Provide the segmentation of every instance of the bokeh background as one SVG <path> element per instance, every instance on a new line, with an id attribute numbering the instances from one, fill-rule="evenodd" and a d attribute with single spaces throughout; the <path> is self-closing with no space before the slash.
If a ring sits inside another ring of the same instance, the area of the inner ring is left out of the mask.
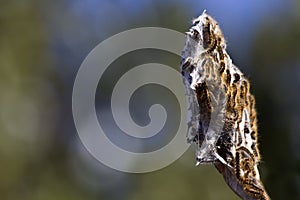
<path id="1" fill-rule="evenodd" d="M 92 200 L 113 199 L 147 200 L 158 199 L 204 199 L 208 200 L 223 199 L 238 199 L 224 182 L 220 174 L 211 165 L 195 167 L 193 147 L 181 158 L 171 165 L 161 170 L 145 174 L 126 174 L 111 169 L 103 165 L 90 156 L 79 140 L 74 126 L 71 107 L 73 83 L 79 66 L 88 53 L 100 42 L 115 34 L 128 29 L 147 26 L 164 27 L 183 32 L 187 30 L 193 18 L 201 14 L 204 9 L 218 20 L 228 43 L 228 50 L 234 61 L 251 80 L 252 90 L 256 97 L 259 121 L 260 147 L 262 153 L 261 176 L 272 199 L 300 199 L 300 46 L 300 0 L 247 0 L 243 1 L 225 0 L 221 1 L 187 0 L 166 0 L 162 1 L 148 0 L 64 0 L 58 1 L 42 0 L 32 0 L 16 1 L 1 0 L 0 5 L 0 182 L 0 200 L 53 200 L 79 200 L 88 199 Z M 156 60 L 178 68 L 180 58 L 158 52 L 146 51 L 127 56 L 119 65 L 131 66 Z M 99 111 L 104 110 L 106 106 L 101 104 L 101 98 L 108 96 L 111 86 L 107 81 L 105 89 L 98 92 L 96 102 Z M 144 116 L 137 108 L 133 116 Z M 162 99 L 164 93 L 157 91 Z"/>

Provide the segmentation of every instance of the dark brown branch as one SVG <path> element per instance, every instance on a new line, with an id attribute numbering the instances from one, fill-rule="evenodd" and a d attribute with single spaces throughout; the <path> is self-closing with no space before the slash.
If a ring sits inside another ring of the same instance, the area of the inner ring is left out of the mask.
<path id="1" fill-rule="evenodd" d="M 257 197 L 253 197 L 253 195 L 251 195 L 244 190 L 244 186 L 239 182 L 234 174 L 233 169 L 232 169 L 225 165 L 219 162 L 215 162 L 214 165 L 218 171 L 222 174 L 225 181 L 230 188 L 240 197 L 244 200 L 270 200 L 270 199 L 262 184 L 260 189 L 262 190 L 260 194 L 259 193 Z"/>

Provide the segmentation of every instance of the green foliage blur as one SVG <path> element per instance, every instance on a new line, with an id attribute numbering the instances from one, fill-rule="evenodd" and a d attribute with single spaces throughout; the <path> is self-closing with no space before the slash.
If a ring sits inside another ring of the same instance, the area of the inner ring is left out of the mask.
<path id="1" fill-rule="evenodd" d="M 194 167 L 194 152 L 192 148 L 173 164 L 161 170 L 146 174 L 125 174 L 105 167 L 92 158 L 80 143 L 72 120 L 71 105 L 71 95 L 73 82 L 80 64 L 89 51 L 101 41 L 118 32 L 139 26 L 161 26 L 185 32 L 192 18 L 201 13 L 204 8 L 197 9 L 198 13 L 190 12 L 192 4 L 177 1 L 166 3 L 152 2 L 141 12 L 135 12 L 128 18 L 122 11 L 120 4 L 127 4 L 124 0 L 106 2 L 107 10 L 99 19 L 100 23 L 91 20 L 96 8 L 87 13 L 78 12 L 84 1 L 74 6 L 74 2 L 66 0 L 54 2 L 49 0 L 41 1 L 36 0 L 14 1 L 1 0 L 0 5 L 0 173 L 0 200 L 74 200 L 127 199 L 134 200 L 171 199 L 175 200 L 186 199 L 204 199 L 208 200 L 223 199 L 239 199 L 227 186 L 218 172 L 211 165 Z M 240 50 L 239 41 L 228 41 L 229 51 L 234 60 L 251 80 L 252 90 L 256 97 L 259 120 L 260 148 L 263 156 L 260 166 L 262 179 L 272 199 L 300 199 L 300 48 L 300 3 L 288 14 L 277 13 L 278 15 L 262 19 L 258 28 L 251 33 L 252 39 L 244 59 L 239 60 L 234 54 Z M 174 66 L 179 65 L 178 60 L 171 61 Z M 104 20 L 113 23 L 101 24 Z"/>

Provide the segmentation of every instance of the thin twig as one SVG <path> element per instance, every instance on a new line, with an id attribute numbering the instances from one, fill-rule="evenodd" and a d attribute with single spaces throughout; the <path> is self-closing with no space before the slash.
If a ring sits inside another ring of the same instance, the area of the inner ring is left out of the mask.
<path id="1" fill-rule="evenodd" d="M 270 199 L 266 191 L 263 186 L 264 185 L 261 185 L 262 193 L 256 198 L 252 197 L 250 194 L 245 192 L 243 188 L 245 187 L 239 182 L 234 174 L 233 170 L 228 167 L 220 162 L 215 162 L 214 165 L 219 172 L 220 173 L 222 174 L 224 179 L 227 184 L 231 189 L 233 191 L 240 197 L 244 200 L 258 200 L 256 199 L 268 200 Z"/>

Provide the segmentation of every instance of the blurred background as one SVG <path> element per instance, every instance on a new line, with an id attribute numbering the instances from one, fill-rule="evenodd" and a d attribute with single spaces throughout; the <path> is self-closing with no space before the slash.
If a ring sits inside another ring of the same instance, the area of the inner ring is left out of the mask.
<path id="1" fill-rule="evenodd" d="M 239 199 L 227 186 L 218 172 L 211 165 L 195 167 L 194 149 L 190 148 L 181 158 L 166 168 L 148 174 L 125 174 L 106 167 L 94 159 L 81 144 L 77 135 L 72 116 L 72 87 L 78 69 L 82 61 L 93 48 L 102 41 L 119 32 L 133 28 L 150 26 L 170 28 L 182 32 L 187 31 L 192 19 L 202 13 L 204 9 L 218 21 L 228 42 L 228 50 L 234 62 L 249 78 L 252 84 L 252 90 L 256 97 L 259 122 L 260 145 L 262 160 L 260 167 L 262 179 L 272 199 L 300 199 L 300 46 L 300 0 L 252 0 L 240 1 L 228 0 L 220 1 L 188 0 L 184 1 L 172 0 L 157 1 L 153 0 L 77 0 L 45 1 L 33 0 L 15 1 L 1 0 L 0 5 L 0 183 L 0 200 L 50 200 L 54 199 L 63 200 L 142 199 L 146 200 L 159 199 L 203 199 L 207 200 L 226 199 Z M 180 58 L 175 56 L 149 50 L 125 55 L 113 64 L 121 68 L 149 62 L 165 63 L 179 70 Z M 96 105 L 98 111 L 107 109 L 106 98 L 110 95 L 113 84 L 107 80 L 97 92 Z M 133 117 L 143 119 L 145 109 L 134 109 Z M 157 90 L 158 96 L 164 98 L 164 94 Z"/>

